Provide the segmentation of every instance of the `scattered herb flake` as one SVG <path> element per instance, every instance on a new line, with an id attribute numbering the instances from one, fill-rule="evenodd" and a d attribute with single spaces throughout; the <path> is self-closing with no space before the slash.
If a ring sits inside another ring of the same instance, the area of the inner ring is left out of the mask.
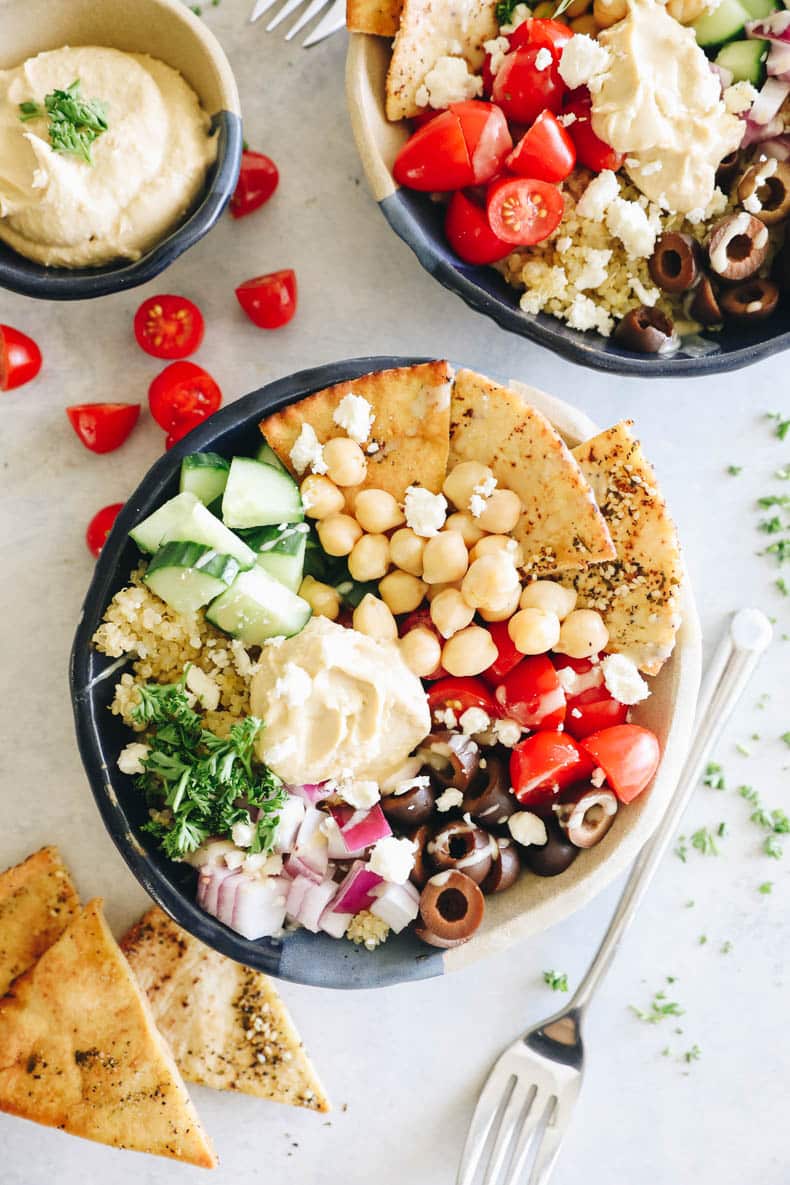
<path id="1" fill-rule="evenodd" d="M 686 837 L 682 835 L 678 837 L 678 843 L 673 853 L 684 863 L 687 861 L 687 847 L 685 841 Z"/>
<path id="2" fill-rule="evenodd" d="M 727 954 L 731 952 L 732 948 L 732 941 L 726 940 L 722 945 L 720 949 L 720 953 Z"/>
<path id="3" fill-rule="evenodd" d="M 690 899 L 685 902 L 685 908 L 690 908 L 694 907 L 695 903 L 694 899 Z"/>
<path id="4" fill-rule="evenodd" d="M 691 845 L 704 856 L 713 855 L 717 856 L 719 852 L 713 836 L 708 827 L 700 827 L 691 837 Z"/>
<path id="5" fill-rule="evenodd" d="M 751 750 L 742 742 L 737 742 L 735 746 L 737 752 L 743 756 L 747 757 L 751 756 Z"/>
<path id="6" fill-rule="evenodd" d="M 723 791 L 726 787 L 722 765 L 711 761 L 706 767 L 705 773 L 703 779 L 703 784 L 707 787 Z"/>
<path id="7" fill-rule="evenodd" d="M 695 1044 L 683 1054 L 683 1059 L 686 1063 L 690 1063 L 694 1061 L 698 1061 L 701 1057 L 701 1050 L 699 1045 Z"/>
<path id="8" fill-rule="evenodd" d="M 737 476 L 743 471 L 743 466 L 733 464 L 729 464 L 726 471 L 730 476 Z"/>
<path id="9" fill-rule="evenodd" d="M 783 848 L 781 844 L 773 834 L 766 836 L 763 845 L 763 852 L 768 856 L 775 859 L 780 859 L 783 854 Z"/>
<path id="10" fill-rule="evenodd" d="M 773 882 L 768 881 L 761 883 L 758 887 L 758 892 L 763 895 L 767 895 L 771 893 L 773 886 Z"/>
<path id="11" fill-rule="evenodd" d="M 765 554 L 770 554 L 775 555 L 779 564 L 787 562 L 790 558 L 790 539 L 781 539 L 768 546 L 765 550 Z"/>
<path id="12" fill-rule="evenodd" d="M 543 974 L 544 983 L 554 991 L 568 992 L 569 988 L 567 974 L 563 973 L 559 973 L 553 970 L 545 970 Z"/>
<path id="13" fill-rule="evenodd" d="M 774 434 L 781 440 L 784 440 L 790 430 L 790 419 L 783 419 L 780 412 L 768 413 L 768 418 L 775 422 Z"/>
<path id="14" fill-rule="evenodd" d="M 701 934 L 698 939 L 698 945 L 704 945 L 708 943 L 708 939 L 706 934 Z"/>
<path id="15" fill-rule="evenodd" d="M 770 518 L 763 520 L 758 524 L 758 529 L 767 534 L 775 534 L 781 532 L 783 528 L 783 524 L 779 516 L 775 515 Z"/>
<path id="16" fill-rule="evenodd" d="M 663 991 L 657 991 L 654 996 L 647 1011 L 642 1010 L 633 1005 L 630 1006 L 631 1010 L 638 1019 L 650 1024 L 657 1024 L 669 1016 L 684 1016 L 684 1011 L 676 1001 L 667 1001 Z"/>
<path id="17" fill-rule="evenodd" d="M 785 579 L 783 578 L 779 578 L 775 581 L 775 585 L 779 592 L 784 596 L 790 595 L 790 589 Z"/>

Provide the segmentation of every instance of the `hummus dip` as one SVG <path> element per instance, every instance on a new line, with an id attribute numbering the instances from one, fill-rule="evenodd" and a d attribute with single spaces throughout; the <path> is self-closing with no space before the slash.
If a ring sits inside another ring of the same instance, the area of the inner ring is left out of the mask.
<path id="1" fill-rule="evenodd" d="M 406 666 L 395 643 L 377 640 L 319 617 L 313 617 L 302 632 L 275 646 L 265 644 L 251 688 L 251 711 L 266 722 L 257 742 L 258 756 L 286 782 L 293 784 L 318 783 L 331 778 L 350 777 L 380 782 L 394 771 L 430 731 L 431 723 L 426 696 L 419 679 Z"/>
<path id="2" fill-rule="evenodd" d="M 193 90 L 175 70 L 152 57 L 99 47 L 68 47 L 36 55 L 16 68 L 0 72 L 0 238 L 21 254 L 43 265 L 73 268 L 97 266 L 119 258 L 137 259 L 173 229 L 199 195 L 216 154 L 216 140 L 209 136 L 210 121 Z M 91 145 L 92 165 L 75 155 L 54 150 L 49 139 L 49 119 L 43 108 L 46 95 L 66 88 L 79 79 L 81 97 L 104 102 L 108 127 Z M 21 103 L 38 103 L 42 114 L 20 121 Z"/>

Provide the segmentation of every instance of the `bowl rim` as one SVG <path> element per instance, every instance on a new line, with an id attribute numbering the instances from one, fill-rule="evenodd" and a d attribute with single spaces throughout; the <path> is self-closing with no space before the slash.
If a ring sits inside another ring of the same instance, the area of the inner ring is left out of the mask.
<path id="1" fill-rule="evenodd" d="M 766 340 L 725 352 L 717 351 L 690 357 L 643 355 L 607 351 L 592 340 L 607 341 L 598 335 L 588 341 L 580 332 L 575 339 L 568 337 L 562 322 L 546 314 L 528 314 L 484 290 L 463 271 L 438 254 L 395 182 L 379 148 L 369 110 L 369 80 L 372 57 L 386 39 L 372 34 L 351 33 L 346 60 L 346 98 L 354 139 L 372 194 L 391 228 L 411 249 L 425 270 L 472 309 L 486 316 L 504 329 L 535 342 L 559 356 L 576 364 L 608 373 L 648 378 L 697 377 L 734 371 L 790 348 L 790 329 Z M 481 267 L 468 269 L 473 272 L 484 271 Z"/>
<path id="2" fill-rule="evenodd" d="M 489 929 L 465 945 L 445 952 L 430 951 L 385 961 L 388 943 L 370 957 L 379 963 L 354 961 L 356 947 L 349 950 L 344 972 L 327 979 L 309 958 L 310 934 L 291 960 L 288 941 L 274 948 L 245 940 L 205 913 L 154 864 L 130 825 L 113 785 L 114 772 L 104 759 L 102 742 L 103 722 L 96 709 L 93 687 L 126 666 L 126 657 L 111 663 L 97 676 L 91 678 L 91 638 L 117 586 L 121 555 L 130 530 L 143 511 L 162 497 L 185 454 L 209 449 L 224 432 L 256 422 L 263 412 L 288 405 L 321 388 L 378 370 L 423 363 L 429 358 L 370 356 L 321 365 L 277 379 L 223 408 L 152 465 L 125 504 L 103 548 L 84 599 L 70 655 L 69 676 L 78 746 L 90 788 L 108 833 L 134 876 L 155 902 L 189 932 L 209 946 L 242 963 L 293 982 L 341 988 L 384 986 L 454 970 L 566 919 L 608 886 L 630 863 L 658 825 L 674 789 L 690 740 L 701 667 L 701 637 L 693 594 L 686 578 L 681 596 L 683 620 L 672 662 L 675 668 L 672 706 L 661 763 L 638 824 L 622 837 L 603 862 L 582 879 L 563 889 L 559 881 L 548 899 Z M 587 437 L 597 429 L 590 419 L 561 400 L 538 393 L 534 403 L 550 417 L 557 416 L 560 432 Z"/>

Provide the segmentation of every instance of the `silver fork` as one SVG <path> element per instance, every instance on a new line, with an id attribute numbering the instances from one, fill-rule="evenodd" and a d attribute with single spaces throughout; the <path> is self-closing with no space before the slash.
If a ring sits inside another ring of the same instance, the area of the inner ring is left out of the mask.
<path id="1" fill-rule="evenodd" d="M 726 636 L 714 656 L 699 703 L 693 741 L 676 790 L 658 830 L 638 856 L 607 931 L 586 974 L 567 1007 L 527 1032 L 500 1056 L 487 1080 L 470 1123 L 456 1185 L 515 1185 L 522 1181 L 531 1185 L 547 1185 L 582 1083 L 584 1057 L 581 1027 L 585 1009 L 609 967 L 638 906 L 672 838 L 714 746 L 772 636 L 771 624 L 759 610 L 743 609 L 731 616 Z"/>
<path id="2" fill-rule="evenodd" d="M 309 0 L 306 7 L 285 35 L 285 40 L 289 41 L 312 20 L 318 16 L 323 10 L 327 9 L 323 17 L 306 39 L 302 42 L 303 47 L 309 47 L 318 43 L 344 27 L 346 22 L 346 0 L 333 0 L 330 6 L 330 0 Z M 306 0 L 285 0 L 283 6 L 272 18 L 266 26 L 267 31 L 273 30 L 300 7 Z M 249 23 L 254 23 L 274 6 L 279 0 L 257 0 L 249 17 Z"/>

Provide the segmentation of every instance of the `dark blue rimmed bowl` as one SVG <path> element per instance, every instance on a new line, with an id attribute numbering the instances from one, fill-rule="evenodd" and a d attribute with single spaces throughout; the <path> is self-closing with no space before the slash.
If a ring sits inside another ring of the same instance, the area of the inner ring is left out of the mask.
<path id="1" fill-rule="evenodd" d="M 96 653 L 90 642 L 113 595 L 126 585 L 141 556 L 128 531 L 178 490 L 180 463 L 186 453 L 209 450 L 226 455 L 250 454 L 261 439 L 257 424 L 262 417 L 327 386 L 353 379 L 369 372 L 426 361 L 412 358 L 368 357 L 325 365 L 278 380 L 219 411 L 155 463 L 126 503 L 101 553 L 84 603 L 71 654 L 70 681 L 79 749 L 91 788 L 107 830 L 133 874 L 151 896 L 176 922 L 209 946 L 242 963 L 281 978 L 323 987 L 367 988 L 440 975 L 546 928 L 580 908 L 628 866 L 655 828 L 671 796 L 687 746 L 699 680 L 701 641 L 693 600 L 687 588 L 682 602 L 683 622 L 673 658 L 653 683 L 653 693 L 638 719 L 656 730 L 663 745 L 662 763 L 651 790 L 629 808 L 600 845 L 582 855 L 560 879 L 525 877 L 510 892 L 488 899 L 484 925 L 471 942 L 445 952 L 426 947 L 410 933 L 393 936 L 373 953 L 347 942 L 298 930 L 281 940 L 244 940 L 195 904 L 196 872 L 190 866 L 169 861 L 141 829 L 148 816 L 146 807 L 131 778 L 117 770 L 117 756 L 130 740 L 129 729 L 109 711 L 115 684 L 127 664 Z M 561 402 L 532 391 L 530 400 L 556 422 L 570 443 L 576 443 L 596 430 L 587 418 Z"/>
<path id="2" fill-rule="evenodd" d="M 137 261 L 122 260 L 95 268 L 76 269 L 48 268 L 27 259 L 0 242 L 0 287 L 39 299 L 58 300 L 90 299 L 135 287 L 154 278 L 209 231 L 226 207 L 237 182 L 242 152 L 242 129 L 238 91 L 228 60 L 212 32 L 179 0 L 80 0 L 3 0 L 0 69 L 12 68 L 37 53 L 66 46 L 99 45 L 153 56 L 178 70 L 197 93 L 204 109 L 210 114 L 217 141 L 217 157 L 208 174 L 202 196 L 179 225 Z"/>
<path id="3" fill-rule="evenodd" d="M 767 320 L 726 327 L 726 331 L 684 338 L 679 349 L 669 355 L 647 355 L 627 351 L 597 333 L 576 331 L 548 314 L 527 314 L 519 308 L 519 294 L 492 268 L 464 264 L 448 247 L 443 230 L 444 207 L 430 200 L 429 195 L 396 187 L 390 168 L 406 136 L 405 124 L 389 124 L 384 111 L 385 79 L 390 57 L 390 41 L 366 34 L 352 34 L 347 61 L 346 86 L 349 111 L 357 146 L 373 194 L 392 229 L 408 244 L 426 270 L 477 312 L 483 313 L 505 329 L 529 339 L 572 362 L 606 372 L 647 377 L 685 377 L 733 371 L 790 347 L 790 311 L 780 308 Z"/>

